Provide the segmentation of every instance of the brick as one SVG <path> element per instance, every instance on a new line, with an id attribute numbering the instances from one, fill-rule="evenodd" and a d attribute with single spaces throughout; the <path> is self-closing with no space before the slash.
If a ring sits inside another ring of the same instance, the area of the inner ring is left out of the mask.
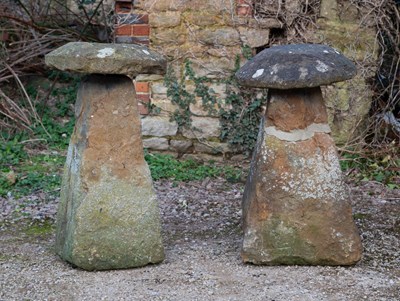
<path id="1" fill-rule="evenodd" d="M 149 22 L 149 18 L 148 14 L 136 14 L 130 13 L 128 14 L 118 14 L 118 23 L 121 24 L 148 24 Z"/>
<path id="2" fill-rule="evenodd" d="M 148 115 L 149 113 L 149 109 L 148 105 L 145 105 L 139 102 L 138 105 L 139 114 L 142 115 Z"/>
<path id="3" fill-rule="evenodd" d="M 128 36 L 132 34 L 132 26 L 134 25 L 124 25 L 117 27 L 115 33 L 118 37 L 120 35 L 124 36 Z"/>
<path id="4" fill-rule="evenodd" d="M 139 102 L 144 103 L 149 103 L 150 101 L 150 94 L 136 94 L 136 97 Z"/>
<path id="5" fill-rule="evenodd" d="M 136 82 L 135 84 L 135 88 L 136 92 L 149 93 L 149 83 L 147 82 Z"/>
<path id="6" fill-rule="evenodd" d="M 146 24 L 147 25 L 142 25 L 136 24 L 138 25 L 132 25 L 132 36 L 149 36 L 150 34 L 150 26 Z"/>
<path id="7" fill-rule="evenodd" d="M 115 3 L 115 11 L 117 14 L 122 13 L 127 13 L 131 12 L 131 11 L 133 7 L 132 2 L 122 2 L 120 1 Z"/>
<path id="8" fill-rule="evenodd" d="M 242 5 L 237 7 L 237 15 L 240 16 L 252 16 L 252 8 L 250 6 L 246 5 Z"/>

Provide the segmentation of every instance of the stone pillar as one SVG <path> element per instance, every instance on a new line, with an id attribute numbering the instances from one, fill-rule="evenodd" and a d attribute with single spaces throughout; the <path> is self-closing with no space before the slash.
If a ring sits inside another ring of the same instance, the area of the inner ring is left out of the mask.
<path id="1" fill-rule="evenodd" d="M 127 45 L 114 45 L 78 42 L 65 45 L 46 56 L 46 63 L 58 69 L 93 74 L 86 77 L 79 88 L 75 111 L 76 123 L 69 147 L 62 184 L 60 204 L 57 218 L 56 251 L 61 258 L 81 268 L 88 270 L 99 270 L 137 267 L 162 261 L 164 257 L 158 205 L 149 168 L 145 161 L 141 136 L 141 123 L 138 110 L 137 99 L 132 81 L 127 75 L 134 77 L 141 72 L 161 74 L 165 71 L 166 63 L 162 57 L 141 46 Z"/>
<path id="2" fill-rule="evenodd" d="M 61 200 L 57 218 L 57 228 L 56 251 L 64 259 L 82 268 L 89 270 L 97 270 L 134 267 L 162 261 L 164 257 L 160 228 L 158 206 L 149 169 L 144 159 L 141 136 L 141 125 L 132 81 L 128 77 L 119 75 L 90 75 L 80 86 L 76 106 L 76 123 L 70 144 L 62 183 Z"/>
<path id="3" fill-rule="evenodd" d="M 243 261 L 258 264 L 302 264 L 325 265 L 354 265 L 361 257 L 362 250 L 361 241 L 353 220 L 350 203 L 350 197 L 343 182 L 336 148 L 331 136 L 320 86 L 352 78 L 356 72 L 354 64 L 334 49 L 323 45 L 300 44 L 272 47 L 261 52 L 243 66 L 236 74 L 239 82 L 243 85 L 254 87 L 269 88 L 269 92 L 266 114 L 261 126 L 243 199 L 244 237 L 242 251 Z"/>
<path id="4" fill-rule="evenodd" d="M 355 264 L 360 258 L 361 242 L 353 221 L 348 192 L 343 182 L 335 145 L 330 135 L 330 130 L 320 88 L 309 89 L 275 90 L 271 91 L 265 118 L 262 123 L 252 163 L 251 172 L 246 185 L 243 202 L 244 236 L 242 255 L 243 261 L 258 264 L 323 264 L 336 265 Z"/>

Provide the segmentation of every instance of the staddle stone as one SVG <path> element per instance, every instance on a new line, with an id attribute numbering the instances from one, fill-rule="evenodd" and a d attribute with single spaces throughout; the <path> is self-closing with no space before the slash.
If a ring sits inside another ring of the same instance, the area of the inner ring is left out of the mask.
<path id="1" fill-rule="evenodd" d="M 239 83 L 244 86 L 264 88 L 285 89 L 312 87 L 316 87 L 350 79 L 356 74 L 356 70 L 355 66 L 351 61 L 334 49 L 328 46 L 313 44 L 297 44 L 291 45 L 275 46 L 262 51 L 246 63 L 236 74 Z"/>
<path id="2" fill-rule="evenodd" d="M 164 257 L 160 228 L 159 209 L 148 166 L 144 159 L 141 137 L 141 129 L 132 81 L 124 76 L 115 75 L 111 76 L 91 75 L 80 86 L 76 106 L 76 123 L 68 151 L 67 160 L 63 177 L 61 193 L 61 202 L 58 213 L 56 247 L 57 253 L 64 259 L 86 270 L 97 270 L 135 267 L 162 261 Z"/>
<path id="3" fill-rule="evenodd" d="M 48 66 L 64 71 L 68 71 L 89 74 L 121 74 L 134 77 L 140 74 L 165 74 L 167 63 L 165 57 L 151 50 L 144 46 L 132 44 L 110 44 L 82 42 L 70 42 L 46 55 L 45 61 Z"/>
<path id="4" fill-rule="evenodd" d="M 331 77 L 318 76 L 318 73 L 326 73 L 319 70 L 313 73 L 312 69 L 318 69 L 318 60 L 330 66 L 329 56 L 337 66 L 338 61 L 346 61 L 343 56 L 326 46 L 316 47 L 327 57 L 323 60 L 320 52 L 297 52 L 298 60 L 291 61 L 291 57 L 285 47 L 276 47 L 269 49 L 272 53 L 261 53 L 254 58 L 268 74 L 264 78 L 256 65 L 250 72 L 247 65 L 242 67 L 247 71 L 247 78 L 239 78 L 242 83 L 250 86 L 269 87 L 267 109 L 261 125 L 243 198 L 243 221 L 244 236 L 241 256 L 244 261 L 256 264 L 269 264 L 351 265 L 360 260 L 362 252 L 361 240 L 352 217 L 349 193 L 343 181 L 335 145 L 330 135 L 330 129 L 320 87 L 314 85 L 330 83 L 349 76 L 347 72 L 354 67 L 351 62 L 340 70 L 325 70 Z M 301 67 L 309 70 L 297 73 L 297 78 L 292 74 L 279 74 L 280 66 L 277 70 L 277 77 L 271 76 L 270 66 L 257 56 L 270 60 L 270 56 L 278 56 L 282 61 L 271 61 L 294 72 Z M 312 47 L 302 45 L 289 47 L 290 51 Z M 274 48 L 283 49 L 284 53 L 276 52 Z M 246 73 L 239 69 L 238 77 Z M 285 89 L 286 85 L 292 88 Z M 292 66 L 287 65 L 288 60 Z"/>
<path id="5" fill-rule="evenodd" d="M 81 268 L 88 270 L 99 270 L 137 267 L 162 261 L 164 257 L 158 204 L 152 182 L 150 171 L 144 157 L 141 135 L 141 125 L 134 87 L 131 79 L 125 75 L 95 74 L 86 76 L 79 87 L 75 110 L 76 122 L 70 143 L 62 182 L 60 203 L 57 217 L 56 250 L 61 258 Z M 147 60 L 142 67 L 139 56 L 134 63 L 134 69 L 130 68 L 129 55 L 125 65 L 107 67 L 108 61 L 101 62 L 105 58 L 93 56 L 84 42 L 82 55 L 66 57 L 51 52 L 46 61 L 58 62 L 52 65 L 64 70 L 80 71 L 100 73 L 100 71 L 133 75 L 138 70 L 146 70 L 150 74 L 153 69 L 147 69 Z M 93 59 L 86 69 L 79 67 L 83 55 Z M 95 53 L 100 49 L 117 49 L 114 53 L 118 53 L 118 46 L 103 43 L 103 47 L 93 48 Z M 155 72 L 161 72 L 164 67 L 161 59 Z M 62 61 L 77 59 L 75 63 Z M 125 61 L 121 57 L 116 60 Z M 80 53 L 74 46 L 75 52 Z M 143 52 L 144 57 L 149 56 Z"/>

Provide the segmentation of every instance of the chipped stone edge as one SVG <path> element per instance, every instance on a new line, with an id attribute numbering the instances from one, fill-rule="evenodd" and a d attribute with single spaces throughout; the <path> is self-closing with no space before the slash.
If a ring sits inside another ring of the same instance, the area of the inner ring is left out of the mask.
<path id="1" fill-rule="evenodd" d="M 270 126 L 265 128 L 265 134 L 268 135 L 273 136 L 281 140 L 292 142 L 302 141 L 307 140 L 313 137 L 315 133 L 330 133 L 331 131 L 329 124 L 322 124 L 314 123 L 303 129 L 298 129 L 287 132 L 279 130 L 274 126 Z"/>

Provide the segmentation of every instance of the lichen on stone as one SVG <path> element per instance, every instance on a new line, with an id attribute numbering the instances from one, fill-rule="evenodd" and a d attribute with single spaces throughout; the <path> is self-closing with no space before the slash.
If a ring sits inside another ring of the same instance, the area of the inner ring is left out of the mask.
<path id="1" fill-rule="evenodd" d="M 101 58 L 105 58 L 105 57 L 113 55 L 115 52 L 115 50 L 111 48 L 106 48 L 98 50 L 98 52 L 97 57 Z"/>

